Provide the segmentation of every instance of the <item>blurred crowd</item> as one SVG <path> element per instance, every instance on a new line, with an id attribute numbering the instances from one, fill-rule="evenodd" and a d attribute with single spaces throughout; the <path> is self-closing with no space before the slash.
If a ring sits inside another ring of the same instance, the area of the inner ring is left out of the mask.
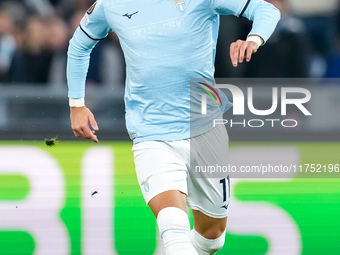
<path id="1" fill-rule="evenodd" d="M 217 50 L 216 65 L 216 77 L 340 77 L 340 0 L 267 0 L 279 8 L 282 14 L 282 19 L 271 39 L 254 56 L 251 62 L 240 65 L 237 69 L 233 68 L 230 62 L 228 53 L 230 43 L 240 38 L 245 38 L 251 26 L 251 22 L 233 17 L 221 17 L 220 33 Z M 94 0 L 0 0 L 0 84 L 54 84 L 66 86 L 66 73 L 65 75 L 68 42 L 74 32 L 87 9 L 93 4 Z M 92 53 L 88 78 L 88 82 L 96 86 L 107 84 L 123 84 L 125 77 L 125 65 L 118 38 L 113 32 L 106 39 L 99 42 Z"/>
<path id="2" fill-rule="evenodd" d="M 240 22 L 236 22 L 236 19 L 231 17 L 221 17 L 221 28 L 217 52 L 223 53 L 217 54 L 216 61 L 216 77 L 236 77 L 297 78 L 317 78 L 321 77 L 332 78 L 336 78 L 340 77 L 340 0 L 265 0 L 276 6 L 281 12 L 282 17 L 275 31 L 264 47 L 261 47 L 258 52 L 253 57 L 251 62 L 243 65 L 236 69 L 233 68 L 227 57 L 229 49 L 226 45 L 239 38 L 245 38 L 251 27 L 251 22 L 245 19 Z M 229 31 L 232 27 L 231 33 L 222 31 Z"/>
<path id="3" fill-rule="evenodd" d="M 68 43 L 79 23 L 86 11 L 95 1 L 89 0 L 0 0 L 0 83 L 7 84 L 39 84 L 44 85 L 49 84 L 61 85 L 65 86 L 66 80 L 66 72 L 67 51 Z M 94 85 L 111 84 L 124 84 L 124 61 L 123 57 L 117 36 L 112 33 L 104 40 L 99 42 L 95 48 L 92 55 L 88 75 L 88 82 Z"/>

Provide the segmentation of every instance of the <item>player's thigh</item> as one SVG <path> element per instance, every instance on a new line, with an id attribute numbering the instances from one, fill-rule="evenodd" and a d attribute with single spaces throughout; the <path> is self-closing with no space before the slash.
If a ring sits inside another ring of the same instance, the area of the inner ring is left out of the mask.
<path id="1" fill-rule="evenodd" d="M 224 126 L 219 126 L 200 136 L 192 138 L 190 141 L 190 158 L 190 168 L 187 182 L 188 184 L 188 206 L 192 209 L 199 211 L 212 218 L 224 218 L 228 215 L 230 195 L 229 180 L 228 172 L 221 171 L 228 165 L 228 135 Z"/>
<path id="2" fill-rule="evenodd" d="M 157 215 L 159 210 L 163 207 L 173 206 L 182 208 L 186 201 L 187 189 L 187 168 L 181 156 L 178 152 L 183 143 L 169 144 L 165 142 L 149 141 L 151 142 L 142 142 L 134 145 L 132 149 L 134 153 L 135 167 L 138 181 L 146 203 L 152 208 L 153 212 Z"/>
<path id="3" fill-rule="evenodd" d="M 227 221 L 227 217 L 221 218 L 213 218 L 197 210 L 192 210 L 193 214 L 194 223 L 194 227 L 197 232 L 204 237 L 208 239 L 216 239 L 221 236 L 224 232 L 226 228 Z"/>

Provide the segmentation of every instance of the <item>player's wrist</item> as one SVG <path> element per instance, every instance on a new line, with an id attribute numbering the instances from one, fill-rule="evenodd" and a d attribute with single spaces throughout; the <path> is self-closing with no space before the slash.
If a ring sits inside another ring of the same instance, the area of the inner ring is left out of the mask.
<path id="1" fill-rule="evenodd" d="M 69 98 L 69 106 L 72 107 L 84 107 L 85 105 L 85 99 L 83 98 L 76 99 L 72 98 Z"/>
<path id="2" fill-rule="evenodd" d="M 259 48 L 262 44 L 263 46 L 264 41 L 260 36 L 256 35 L 249 35 L 246 40 L 246 41 L 250 42 L 249 41 L 255 42 L 258 46 Z"/>

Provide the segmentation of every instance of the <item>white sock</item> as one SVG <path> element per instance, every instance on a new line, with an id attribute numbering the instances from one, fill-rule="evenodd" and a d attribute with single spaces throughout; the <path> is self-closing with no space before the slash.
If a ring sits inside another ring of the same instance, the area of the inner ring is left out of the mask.
<path id="1" fill-rule="evenodd" d="M 225 240 L 225 230 L 224 232 L 221 236 L 216 239 L 208 239 L 202 236 L 194 229 L 192 229 L 190 233 L 190 239 L 192 244 L 195 248 L 199 255 L 213 255 L 223 247 Z"/>
<path id="2" fill-rule="evenodd" d="M 159 228 L 160 235 L 164 242 L 166 255 L 198 255 L 190 241 L 190 227 L 188 217 L 186 213 L 182 210 L 178 208 L 174 207 L 168 207 L 161 210 L 158 214 L 157 221 Z"/>

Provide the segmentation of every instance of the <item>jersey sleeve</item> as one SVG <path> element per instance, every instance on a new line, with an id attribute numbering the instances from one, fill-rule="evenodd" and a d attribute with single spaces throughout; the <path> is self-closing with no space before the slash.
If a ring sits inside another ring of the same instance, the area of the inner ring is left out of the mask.
<path id="1" fill-rule="evenodd" d="M 242 16 L 243 13 L 250 1 L 251 0 L 211 0 L 212 8 L 215 14 L 223 15 L 227 15 Z"/>
<path id="2" fill-rule="evenodd" d="M 265 1 L 261 0 L 249 0 L 249 3 L 247 7 L 244 11 L 242 15 L 243 16 L 253 21 L 252 29 L 248 35 L 257 35 L 261 37 L 264 41 L 264 43 L 267 41 L 274 31 L 281 17 L 280 11 L 271 4 Z"/>
<path id="3" fill-rule="evenodd" d="M 102 0 L 99 0 L 94 3 L 86 13 L 70 41 L 68 49 L 67 66 L 66 75 L 67 73 L 68 94 L 69 98 L 75 99 L 84 98 L 85 96 L 85 88 L 86 78 L 89 66 L 90 54 L 92 50 L 98 42 L 100 40 L 106 37 L 108 33 L 111 30 L 107 22 Z"/>
<path id="4" fill-rule="evenodd" d="M 80 23 L 80 29 L 90 38 L 94 40 L 100 40 L 106 37 L 107 35 L 111 30 L 111 29 L 106 19 L 106 15 L 103 1 L 102 0 L 98 0 L 93 4 L 85 14 L 83 18 Z"/>
<path id="5" fill-rule="evenodd" d="M 239 17 L 243 16 L 252 21 L 253 21 L 252 31 L 248 35 L 258 35 L 266 42 L 271 35 L 275 29 L 277 24 L 280 19 L 280 11 L 271 4 L 263 0 L 211 0 L 213 12 L 220 15 L 234 15 Z"/>
<path id="6" fill-rule="evenodd" d="M 66 70 L 68 90 L 68 94 L 69 98 L 77 99 L 85 97 L 85 85 L 88 68 L 89 66 L 90 54 L 94 46 L 97 44 L 98 40 L 93 40 L 90 38 L 78 27 L 70 41 L 67 54 L 67 66 Z"/>

